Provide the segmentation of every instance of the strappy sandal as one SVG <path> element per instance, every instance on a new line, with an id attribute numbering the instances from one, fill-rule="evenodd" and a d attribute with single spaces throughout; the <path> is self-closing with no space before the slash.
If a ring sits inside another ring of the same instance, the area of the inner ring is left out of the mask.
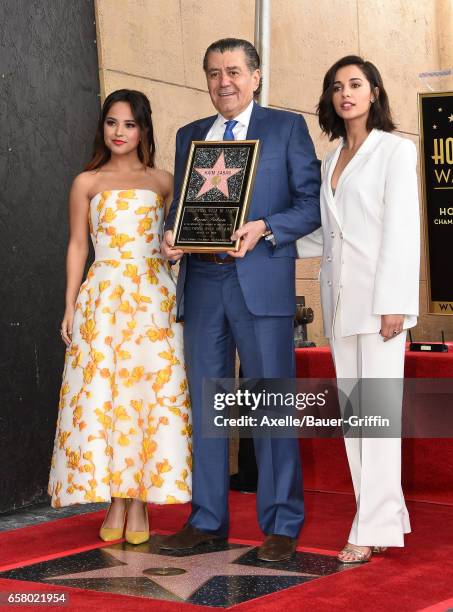
<path id="1" fill-rule="evenodd" d="M 348 543 L 342 550 L 338 555 L 337 558 L 341 563 L 348 564 L 360 564 L 368 562 L 371 558 L 373 553 L 373 547 L 369 547 L 369 550 L 366 552 L 361 550 L 357 548 L 353 545 Z M 342 554 L 352 555 L 352 559 L 342 559 Z"/>
<path id="2" fill-rule="evenodd" d="M 386 551 L 388 547 L 380 546 L 373 546 L 372 548 L 372 552 L 375 554 L 380 554 L 385 552 Z"/>

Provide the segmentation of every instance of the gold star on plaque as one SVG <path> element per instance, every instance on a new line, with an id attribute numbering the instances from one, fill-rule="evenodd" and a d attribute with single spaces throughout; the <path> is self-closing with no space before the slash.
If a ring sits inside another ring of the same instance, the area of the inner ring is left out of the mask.
<path id="1" fill-rule="evenodd" d="M 438 112 L 442 112 L 443 110 L 442 106 L 441 108 L 440 106 L 438 109 Z"/>
<path id="2" fill-rule="evenodd" d="M 435 124 L 432 126 L 435 131 L 437 129 L 437 125 Z"/>
<path id="3" fill-rule="evenodd" d="M 448 117 L 449 121 L 449 122 L 453 122 L 453 114 L 452 114 Z"/>
<path id="4" fill-rule="evenodd" d="M 225 163 L 224 154 L 223 150 L 212 168 L 195 168 L 196 172 L 205 178 L 205 181 L 197 194 L 197 198 L 215 188 L 228 198 L 229 196 L 228 183 L 228 179 L 241 171 L 241 168 L 226 168 Z"/>

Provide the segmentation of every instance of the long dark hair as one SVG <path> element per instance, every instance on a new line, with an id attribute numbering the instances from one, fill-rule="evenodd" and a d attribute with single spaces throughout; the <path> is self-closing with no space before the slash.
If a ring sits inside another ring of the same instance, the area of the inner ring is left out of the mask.
<path id="1" fill-rule="evenodd" d="M 370 62 L 358 56 L 350 55 L 342 58 L 333 64 L 324 77 L 322 94 L 317 109 L 319 124 L 323 132 L 327 134 L 331 141 L 337 138 L 347 136 L 343 119 L 337 115 L 332 103 L 333 87 L 337 71 L 341 68 L 350 65 L 356 65 L 363 73 L 370 84 L 372 92 L 378 88 L 374 103 L 371 104 L 366 126 L 368 131 L 374 128 L 389 132 L 396 129 L 391 114 L 388 97 L 384 87 L 382 78 L 376 66 Z"/>
<path id="2" fill-rule="evenodd" d="M 156 148 L 154 138 L 153 126 L 151 117 L 152 113 L 150 103 L 146 95 L 139 91 L 124 89 L 120 89 L 115 91 L 108 95 L 103 104 L 97 128 L 94 144 L 93 156 L 89 163 L 86 165 L 85 170 L 94 170 L 99 168 L 109 161 L 111 153 L 104 141 L 104 126 L 105 120 L 112 105 L 117 102 L 127 102 L 130 106 L 133 117 L 140 129 L 141 135 L 141 139 L 137 151 L 139 159 L 144 166 L 153 168 L 155 164 L 155 154 Z"/>

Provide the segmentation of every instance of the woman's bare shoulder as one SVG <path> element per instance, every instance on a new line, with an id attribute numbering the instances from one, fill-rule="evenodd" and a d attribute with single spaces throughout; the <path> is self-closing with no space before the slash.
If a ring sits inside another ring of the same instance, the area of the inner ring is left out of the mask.
<path id="1" fill-rule="evenodd" d="M 91 171 L 86 171 L 82 172 L 75 177 L 72 184 L 72 188 L 89 191 L 92 188 L 96 181 L 99 174 L 95 171 L 89 170 Z"/>
<path id="2" fill-rule="evenodd" d="M 73 181 L 71 187 L 70 193 L 71 197 L 82 198 L 90 199 L 96 191 L 96 182 L 98 179 L 98 175 L 96 171 L 84 171 L 76 176 Z"/>

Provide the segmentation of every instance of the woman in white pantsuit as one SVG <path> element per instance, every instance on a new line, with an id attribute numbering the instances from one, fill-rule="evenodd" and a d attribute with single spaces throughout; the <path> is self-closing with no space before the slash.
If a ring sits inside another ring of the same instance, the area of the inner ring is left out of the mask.
<path id="1" fill-rule="evenodd" d="M 411 141 L 391 133 L 395 128 L 391 117 L 388 100 L 380 74 L 374 65 L 355 56 L 348 56 L 335 63 L 326 74 L 318 109 L 320 127 L 332 139 L 341 138 L 340 144 L 324 161 L 321 194 L 322 229 L 298 242 L 299 255 L 303 257 L 316 255 L 316 244 L 323 243 L 320 282 L 325 334 L 329 338 L 340 389 L 347 384 L 347 379 L 362 378 L 403 379 L 406 330 L 415 325 L 418 311 L 419 275 L 419 213 L 415 146 Z M 337 557 L 344 563 L 360 563 L 369 560 L 373 552 L 380 552 L 387 546 L 404 546 L 404 534 L 410 532 L 410 523 L 401 488 L 401 440 L 397 438 L 349 438 L 345 440 L 357 504 L 357 510 L 347 544 Z M 400 420 L 402 392 L 396 392 L 383 408 Z M 366 413 L 367 395 L 360 397 L 360 409 Z"/>

